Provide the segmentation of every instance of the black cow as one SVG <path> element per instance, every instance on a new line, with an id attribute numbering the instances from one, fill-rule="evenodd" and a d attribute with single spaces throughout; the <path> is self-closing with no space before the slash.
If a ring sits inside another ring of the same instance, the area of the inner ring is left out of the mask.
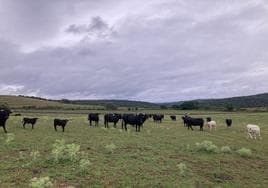
<path id="1" fill-rule="evenodd" d="M 136 132 L 140 132 L 140 127 L 144 125 L 143 124 L 146 120 L 147 119 L 148 119 L 147 115 L 139 114 L 140 115 L 128 114 L 124 114 L 122 117 L 122 130 L 124 127 L 127 132 L 127 126 L 128 124 L 134 126 L 136 126 Z"/>
<path id="2" fill-rule="evenodd" d="M 176 116 L 175 115 L 171 115 L 170 117 L 172 121 L 176 121 Z"/>
<path id="3" fill-rule="evenodd" d="M 27 124 L 31 124 L 32 125 L 32 129 L 34 129 L 34 125 L 35 125 L 38 119 L 39 118 L 23 118 L 22 123 L 23 123 L 23 127 L 25 130 L 25 125 Z"/>
<path id="4" fill-rule="evenodd" d="M 121 114 L 117 114 L 116 113 L 112 114 L 105 114 L 104 117 L 104 122 L 105 128 L 108 128 L 109 126 L 109 122 L 110 122 L 114 123 L 114 127 L 115 129 L 116 125 L 121 118 Z"/>
<path id="5" fill-rule="evenodd" d="M 92 121 L 96 122 L 95 123 L 95 126 L 98 126 L 99 120 L 99 113 L 90 113 L 88 116 L 88 120 L 91 127 L 92 125 Z"/>
<path id="6" fill-rule="evenodd" d="M 0 127 L 3 127 L 5 133 L 7 133 L 6 126 L 6 122 L 9 117 L 10 113 L 13 113 L 9 110 L 0 109 Z"/>
<path id="7" fill-rule="evenodd" d="M 187 126 L 186 121 L 186 116 L 182 116 L 181 118 L 182 118 L 184 126 L 185 128 Z"/>
<path id="8" fill-rule="evenodd" d="M 206 118 L 207 122 L 213 121 L 212 120 L 212 118 L 210 117 L 208 117 Z"/>
<path id="9" fill-rule="evenodd" d="M 164 115 L 162 114 L 154 114 L 153 117 L 154 122 L 157 122 L 161 123 L 163 118 L 164 118 Z"/>
<path id="10" fill-rule="evenodd" d="M 57 126 L 61 126 L 62 128 L 63 133 L 65 129 L 65 127 L 66 125 L 69 120 L 65 119 L 61 120 L 63 119 L 54 119 L 54 128 L 56 132 L 57 130 Z"/>
<path id="11" fill-rule="evenodd" d="M 226 119 L 225 122 L 226 120 L 227 127 L 231 127 L 232 123 L 232 119 Z"/>
<path id="12" fill-rule="evenodd" d="M 189 130 L 191 128 L 193 130 L 192 126 L 198 126 L 200 127 L 200 131 L 203 131 L 204 121 L 202 118 L 193 118 L 188 116 L 184 116 L 185 122 Z"/>

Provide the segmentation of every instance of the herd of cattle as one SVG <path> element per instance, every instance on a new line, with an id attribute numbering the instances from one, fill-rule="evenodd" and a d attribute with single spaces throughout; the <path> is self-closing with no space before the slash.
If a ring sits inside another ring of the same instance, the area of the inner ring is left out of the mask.
<path id="1" fill-rule="evenodd" d="M 122 129 L 125 129 L 127 132 L 127 126 L 130 125 L 136 128 L 136 132 L 140 132 L 140 128 L 142 127 L 144 123 L 147 119 L 152 118 L 154 122 L 161 123 L 164 118 L 164 114 L 125 114 L 112 113 L 104 115 L 104 124 L 105 128 L 109 128 L 109 123 L 112 123 L 115 129 L 117 124 L 121 119 L 122 125 Z M 208 125 L 209 131 L 213 131 L 213 128 L 216 132 L 217 123 L 209 117 L 206 118 L 206 123 L 203 118 L 195 118 L 185 115 L 181 117 L 183 121 L 184 126 L 189 129 L 193 130 L 193 126 L 199 126 L 201 132 L 203 129 L 204 125 Z M 255 139 L 258 137 L 261 139 L 260 130 L 259 126 L 257 125 L 248 124 L 246 127 L 247 133 L 248 138 Z M 12 112 L 8 110 L 0 110 L 0 127 L 3 127 L 5 133 L 7 133 L 6 126 L 6 121 L 8 120 L 9 116 Z M 99 124 L 100 119 L 99 117 L 99 113 L 89 113 L 88 116 L 89 125 L 92 126 L 93 121 L 97 127 Z M 67 119 L 54 119 L 54 128 L 57 132 L 57 126 L 63 127 L 62 128 L 63 133 L 69 120 Z M 21 120 L 24 129 L 26 124 L 31 124 L 33 130 L 38 118 L 26 118 L 26 117 Z M 232 123 L 232 119 L 227 119 L 225 120 L 227 127 L 231 127 Z M 170 118 L 172 121 L 176 121 L 176 116 L 171 114 Z M 15 116 L 21 116 L 21 114 L 15 114 Z"/>

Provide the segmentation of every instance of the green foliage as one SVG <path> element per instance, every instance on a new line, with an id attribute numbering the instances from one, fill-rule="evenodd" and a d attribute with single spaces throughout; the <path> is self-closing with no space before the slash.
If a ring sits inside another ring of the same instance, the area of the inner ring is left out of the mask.
<path id="1" fill-rule="evenodd" d="M 117 106 L 112 103 L 108 103 L 105 105 L 105 109 L 108 110 L 116 110 L 119 108 Z"/>
<path id="2" fill-rule="evenodd" d="M 185 101 L 187 102 L 183 102 L 180 106 L 180 109 L 183 110 L 195 110 L 199 108 L 199 103 L 196 101 Z"/>
<path id="3" fill-rule="evenodd" d="M 230 104 L 226 104 L 225 107 L 226 112 L 227 111 L 231 111 L 229 112 L 234 111 L 234 109 L 233 105 L 229 103 Z"/>
<path id="4" fill-rule="evenodd" d="M 186 174 L 188 170 L 188 169 L 185 163 L 180 163 L 176 166 L 179 168 L 180 174 L 182 176 L 186 176 Z"/>
<path id="5" fill-rule="evenodd" d="M 212 143 L 211 141 L 206 141 L 206 140 L 200 143 L 197 143 L 195 144 L 197 152 L 198 151 L 203 151 L 209 153 L 217 153 L 219 151 L 217 146 Z"/>
<path id="6" fill-rule="evenodd" d="M 39 177 L 41 178 L 33 177 L 35 178 L 31 179 L 30 187 L 35 188 L 48 188 L 53 187 L 53 184 L 49 177 Z"/>
<path id="7" fill-rule="evenodd" d="M 224 153 L 231 153 L 232 151 L 229 146 L 222 146 L 221 148 L 221 152 Z"/>
<path id="8" fill-rule="evenodd" d="M 86 173 L 88 169 L 91 164 L 91 162 L 87 159 L 81 159 L 79 163 L 79 167 L 80 173 L 84 173 L 82 174 Z"/>
<path id="9" fill-rule="evenodd" d="M 115 144 L 111 143 L 111 144 L 105 146 L 105 149 L 110 153 L 114 153 L 114 150 L 117 148 Z"/>
<path id="10" fill-rule="evenodd" d="M 5 144 L 8 146 L 14 141 L 15 137 L 16 136 L 12 133 L 10 133 L 6 134 L 7 138 L 6 136 Z"/>
<path id="11" fill-rule="evenodd" d="M 240 148 L 242 149 L 237 150 L 237 153 L 242 157 L 246 157 L 244 158 L 252 156 L 252 153 L 250 149 L 244 148 Z"/>
<path id="12" fill-rule="evenodd" d="M 74 161 L 78 160 L 79 153 L 80 149 L 80 145 L 74 144 L 65 144 L 65 140 L 63 139 L 59 140 L 56 140 L 56 141 L 53 145 L 52 153 L 51 154 L 53 158 L 54 162 L 58 163 L 64 160 Z"/>

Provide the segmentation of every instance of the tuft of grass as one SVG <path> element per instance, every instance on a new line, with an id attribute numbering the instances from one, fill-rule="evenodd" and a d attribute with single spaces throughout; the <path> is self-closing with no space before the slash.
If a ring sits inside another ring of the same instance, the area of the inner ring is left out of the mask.
<path id="1" fill-rule="evenodd" d="M 115 144 L 111 143 L 111 144 L 105 146 L 105 148 L 108 152 L 109 153 L 114 153 L 114 150 L 117 148 Z"/>
<path id="2" fill-rule="evenodd" d="M 195 144 L 196 148 L 197 151 L 201 151 L 209 153 L 217 153 L 219 150 L 217 146 L 212 143 L 214 142 L 210 141 L 204 140 L 206 141 L 204 141 L 200 143 L 196 142 L 198 143 Z"/>
<path id="3" fill-rule="evenodd" d="M 231 153 L 232 151 L 230 147 L 228 146 L 222 146 L 221 148 L 221 152 L 224 153 Z"/>
<path id="4" fill-rule="evenodd" d="M 188 170 L 188 169 L 185 163 L 180 163 L 176 166 L 178 167 L 180 172 L 180 176 L 184 176 L 182 177 L 186 176 L 186 174 Z"/>
<path id="5" fill-rule="evenodd" d="M 237 153 L 242 157 L 248 157 L 252 156 L 252 153 L 250 149 L 244 148 L 240 148 L 242 149 L 237 150 Z"/>
<path id="6" fill-rule="evenodd" d="M 9 133 L 5 136 L 7 136 L 5 142 L 5 143 L 8 147 L 15 139 L 15 135 L 13 133 Z"/>
<path id="7" fill-rule="evenodd" d="M 32 178 L 29 186 L 33 188 L 48 188 L 53 187 L 53 184 L 49 177 L 39 177 L 41 178 L 34 177 L 33 180 Z"/>
<path id="8" fill-rule="evenodd" d="M 81 159 L 79 163 L 79 169 L 80 173 L 85 174 L 86 173 L 88 169 L 91 164 L 91 162 L 87 159 Z"/>

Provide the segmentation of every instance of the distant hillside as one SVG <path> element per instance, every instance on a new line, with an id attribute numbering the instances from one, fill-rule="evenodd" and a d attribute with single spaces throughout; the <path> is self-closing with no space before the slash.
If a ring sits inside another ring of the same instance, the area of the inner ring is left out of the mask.
<path id="1" fill-rule="evenodd" d="M 12 109 L 86 109 L 97 108 L 100 106 L 85 106 L 69 104 L 65 104 L 58 101 L 49 100 L 42 98 L 33 97 L 21 96 L 1 95 L 0 96 L 0 105 L 4 105 L 9 107 Z"/>
<path id="2" fill-rule="evenodd" d="M 159 108 L 159 105 L 157 104 L 147 102 L 139 101 L 120 100 L 119 100 L 62 100 L 63 102 L 72 104 L 85 105 L 96 105 L 105 106 L 109 104 L 116 105 L 114 106 L 120 107 L 141 108 Z"/>
<path id="3" fill-rule="evenodd" d="M 19 95 L 21 96 L 0 95 L 0 105 L 5 105 L 11 107 L 9 108 L 22 109 L 89 109 L 102 110 L 106 108 L 108 106 L 113 106 L 121 108 L 151 108 L 149 109 L 155 108 L 159 108 L 159 105 L 147 102 L 136 101 L 120 100 L 70 100 L 66 99 L 58 100 L 51 100 L 43 98 L 30 96 L 25 96 Z"/>
<path id="4" fill-rule="evenodd" d="M 235 108 L 239 109 L 240 108 L 253 108 L 264 107 L 268 107 L 268 93 L 263 93 L 265 94 L 260 94 L 248 96 L 234 97 L 230 98 L 216 99 L 206 99 L 192 100 L 193 102 L 197 102 L 200 109 L 224 109 L 227 105 L 231 105 Z M 183 102 L 184 101 L 180 101 L 180 102 L 167 103 L 165 104 L 169 106 L 176 105 L 180 106 Z"/>

